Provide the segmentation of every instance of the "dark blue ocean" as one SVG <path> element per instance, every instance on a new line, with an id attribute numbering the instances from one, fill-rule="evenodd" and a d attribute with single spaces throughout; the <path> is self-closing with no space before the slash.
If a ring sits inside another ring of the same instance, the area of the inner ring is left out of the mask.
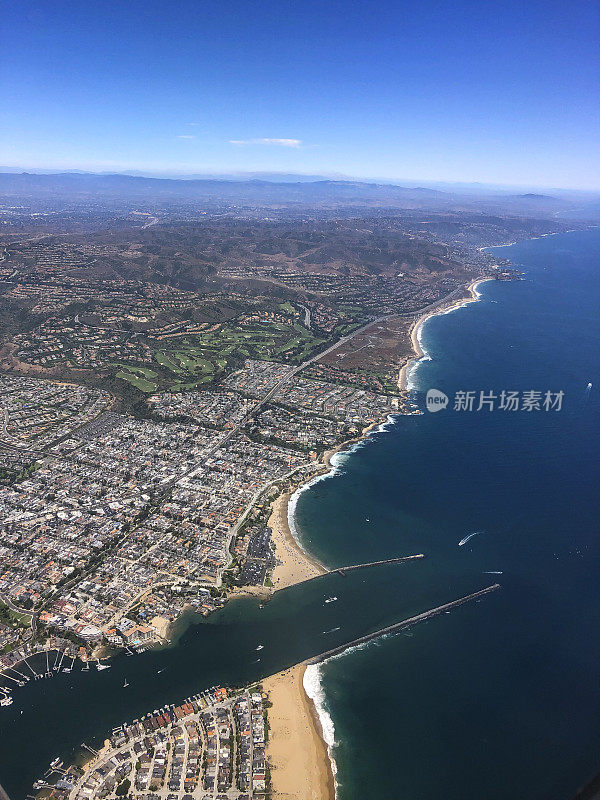
<path id="1" fill-rule="evenodd" d="M 334 723 L 340 800 L 516 800 L 568 800 L 600 767 L 600 470 L 600 230 L 537 239 L 491 252 L 510 259 L 525 272 L 525 281 L 483 283 L 480 301 L 426 322 L 421 339 L 430 360 L 422 360 L 412 377 L 422 409 L 425 390 L 436 387 L 451 398 L 446 410 L 400 419 L 340 460 L 338 473 L 313 485 L 298 501 L 295 519 L 307 545 L 328 564 L 357 562 L 416 552 L 426 553 L 428 565 L 407 567 L 395 576 L 399 594 L 410 571 L 412 593 L 416 571 L 423 573 L 423 606 L 437 575 L 450 600 L 465 581 L 500 581 L 503 590 L 479 602 L 330 661 L 320 670 L 325 705 Z M 478 403 L 480 391 L 564 391 L 561 411 L 454 411 L 451 407 L 456 391 L 475 391 Z M 480 532 L 461 547 L 458 542 L 475 531 Z"/>
<path id="2" fill-rule="evenodd" d="M 425 323 L 422 340 L 430 359 L 422 362 L 413 376 L 420 405 L 427 389 L 436 388 L 453 398 L 457 391 L 564 391 L 561 411 L 453 411 L 401 417 L 342 459 L 334 475 L 312 485 L 298 500 L 295 519 L 307 546 L 332 567 L 421 552 L 423 561 L 328 576 L 279 592 L 263 607 L 252 599 L 238 599 L 200 624 L 185 625 L 171 648 L 138 656 L 116 658 L 110 670 L 56 674 L 15 691 L 13 705 L 0 710 L 0 782 L 14 800 L 22 800 L 55 756 L 70 760 L 82 742 L 99 745 L 112 727 L 219 683 L 242 686 L 347 641 L 499 581 L 503 589 L 398 635 L 378 640 L 326 663 L 321 669 L 323 704 L 334 725 L 340 800 L 568 800 L 600 767 L 600 563 L 598 460 L 600 432 L 600 229 L 540 239 L 497 250 L 525 271 L 525 281 L 483 283 L 480 301 Z M 463 547 L 457 543 L 477 531 Z"/>

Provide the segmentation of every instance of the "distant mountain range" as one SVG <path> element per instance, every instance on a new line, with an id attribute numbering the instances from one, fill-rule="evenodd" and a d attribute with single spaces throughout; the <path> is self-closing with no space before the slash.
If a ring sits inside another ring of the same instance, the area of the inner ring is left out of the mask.
<path id="1" fill-rule="evenodd" d="M 134 201 L 154 201 L 170 204 L 196 202 L 233 204 L 239 203 L 259 207 L 288 206 L 292 207 L 315 206 L 329 207 L 342 206 L 363 206 L 441 211 L 462 211 L 546 217 L 562 214 L 587 219 L 598 219 L 598 195 L 567 193 L 552 194 L 514 193 L 479 187 L 441 190 L 437 188 L 348 180 L 340 180 L 288 174 L 252 174 L 242 178 L 226 177 L 170 178 L 116 173 L 91 173 L 76 171 L 51 173 L 0 171 L 0 199 L 27 198 L 31 200 L 74 202 L 95 199 Z"/>

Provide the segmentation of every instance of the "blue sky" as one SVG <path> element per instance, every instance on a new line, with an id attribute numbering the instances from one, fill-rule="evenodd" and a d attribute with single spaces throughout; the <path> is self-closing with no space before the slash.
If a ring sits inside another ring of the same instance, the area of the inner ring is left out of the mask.
<path id="1" fill-rule="evenodd" d="M 437 181 L 462 181 L 600 189 L 598 88 L 600 84 L 599 5 L 593 1 L 486 0 L 317 2 L 212 0 L 59 2 L 22 0 L 3 4 L 1 31 L 0 165 L 105 170 L 133 169 L 189 172 L 278 171 Z"/>

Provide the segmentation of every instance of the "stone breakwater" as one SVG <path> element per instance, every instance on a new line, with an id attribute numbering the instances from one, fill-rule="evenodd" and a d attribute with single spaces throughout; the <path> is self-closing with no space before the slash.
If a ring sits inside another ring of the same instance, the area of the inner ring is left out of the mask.
<path id="1" fill-rule="evenodd" d="M 427 611 L 351 641 L 313 657 L 305 663 L 310 664 L 317 664 L 357 646 L 361 645 L 387 634 L 395 633 L 464 604 L 482 597 L 501 588 L 500 584 L 496 583 L 488 587 L 448 603 Z"/>

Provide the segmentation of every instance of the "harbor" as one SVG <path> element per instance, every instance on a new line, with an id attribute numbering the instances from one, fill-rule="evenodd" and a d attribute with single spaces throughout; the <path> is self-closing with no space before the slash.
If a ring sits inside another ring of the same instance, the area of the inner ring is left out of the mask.
<path id="1" fill-rule="evenodd" d="M 129 656 L 124 652 L 112 659 L 110 669 L 98 670 L 96 662 L 75 661 L 70 673 L 62 671 L 72 663 L 65 655 L 61 672 L 52 670 L 54 662 L 58 666 L 56 650 L 47 655 L 53 679 L 35 678 L 31 672 L 25 686 L 15 686 L 13 705 L 0 710 L 0 734 L 3 744 L 3 764 L 14 762 L 18 753 L 23 765 L 16 773 L 5 769 L 0 778 L 14 800 L 24 797 L 56 757 L 70 764 L 81 751 L 82 742 L 96 751 L 102 746 L 103 733 L 157 709 L 216 685 L 247 686 L 328 650 L 447 602 L 448 596 L 460 597 L 485 586 L 481 576 L 446 575 L 443 582 L 430 559 L 418 559 L 419 570 L 406 569 L 404 563 L 386 563 L 370 570 L 350 570 L 344 578 L 335 572 L 276 593 L 267 604 L 253 598 L 238 598 L 206 619 L 190 616 L 187 626 L 176 633 L 170 646 Z M 47 653 L 43 652 L 26 659 L 35 674 L 46 674 Z M 50 741 L 42 732 L 51 727 L 60 733 Z M 287 635 L 287 625 L 294 625 L 295 637 Z M 282 616 L 288 621 L 282 629 Z"/>

